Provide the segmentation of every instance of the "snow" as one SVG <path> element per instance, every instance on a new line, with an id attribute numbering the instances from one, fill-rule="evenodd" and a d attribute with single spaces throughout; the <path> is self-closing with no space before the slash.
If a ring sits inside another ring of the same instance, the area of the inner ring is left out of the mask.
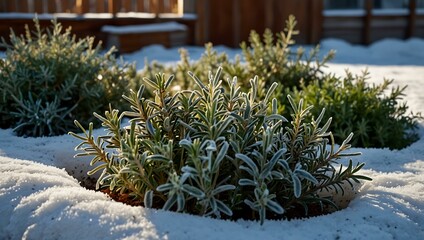
<path id="1" fill-rule="evenodd" d="M 179 31 L 184 31 L 188 30 L 186 25 L 170 21 L 172 22 L 156 23 L 139 25 L 117 26 L 106 25 L 102 27 L 102 31 L 105 32 L 115 34 L 128 34 L 147 33 L 158 32 Z"/>
<path id="2" fill-rule="evenodd" d="M 196 20 L 198 18 L 197 14 L 193 13 L 175 14 L 177 13 L 161 13 L 157 15 L 160 17 L 158 18 L 167 19 L 172 19 L 177 18 L 187 20 Z"/>
<path id="3" fill-rule="evenodd" d="M 408 16 L 409 14 L 409 9 L 402 9 L 396 8 L 392 9 L 388 8 L 390 9 L 373 9 L 372 11 L 372 15 L 377 16 Z"/>
<path id="4" fill-rule="evenodd" d="M 258 222 L 241 220 L 237 221 L 228 221 L 140 207 L 132 207 L 110 200 L 106 195 L 81 187 L 78 181 L 91 181 L 84 176 L 89 168 L 87 159 L 73 159 L 74 147 L 80 142 L 68 135 L 54 137 L 24 138 L 15 136 L 11 129 L 0 130 L 0 170 L 2 174 L 0 181 L 0 239 L 176 239 L 355 239 L 424 239 L 424 124 L 421 123 L 419 131 L 421 139 L 406 149 L 393 151 L 386 149 L 352 149 L 364 153 L 352 160 L 367 163 L 362 174 L 372 177 L 374 181 L 364 183 L 356 197 L 346 209 L 323 216 L 287 221 L 267 221 L 261 226 Z M 396 79 L 394 83 L 401 86 L 409 85 L 406 92 L 408 104 L 412 110 L 424 112 L 424 83 L 424 41 L 420 39 L 400 40 L 384 40 L 368 47 L 354 46 L 336 39 L 328 39 L 321 43 L 323 53 L 334 47 L 337 51 L 336 57 L 326 70 L 342 75 L 347 67 L 356 74 L 367 68 L 371 74 L 370 82 L 380 83 L 384 77 Z M 145 59 L 154 60 L 174 65 L 179 59 L 178 49 L 167 49 L 156 45 L 144 48 L 133 54 L 123 55 L 126 61 L 136 61 L 140 70 Z M 191 59 L 197 59 L 203 52 L 203 48 L 187 46 Z M 216 50 L 228 52 L 231 58 L 240 53 L 240 49 L 232 49 L 217 45 Z M 103 134 L 103 129 L 96 129 L 95 135 Z"/>
<path id="5" fill-rule="evenodd" d="M 329 10 L 325 10 L 322 12 L 323 16 L 328 17 L 362 17 L 366 15 L 366 11 L 363 9 L 327 9 Z"/>

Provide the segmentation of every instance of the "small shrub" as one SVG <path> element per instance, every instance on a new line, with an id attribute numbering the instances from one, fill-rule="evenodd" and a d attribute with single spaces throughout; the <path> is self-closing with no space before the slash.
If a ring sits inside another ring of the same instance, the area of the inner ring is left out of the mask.
<path id="1" fill-rule="evenodd" d="M 323 59 L 319 59 L 319 46 L 311 50 L 310 54 L 305 54 L 305 50 L 300 47 L 295 51 L 291 48 L 295 43 L 292 37 L 300 33 L 295 29 L 297 22 L 292 14 L 286 22 L 286 27 L 283 31 L 275 35 L 267 28 L 262 37 L 255 31 L 251 31 L 248 44 L 244 42 L 241 45 L 244 59 L 246 62 L 246 69 L 249 76 L 257 75 L 261 76 L 260 81 L 264 81 L 266 86 L 268 86 L 275 82 L 279 83 L 284 88 L 296 88 L 300 86 L 302 80 L 306 85 L 313 80 L 319 79 L 322 73 L 322 69 L 328 61 L 334 57 L 334 51 L 330 51 Z"/>
<path id="2" fill-rule="evenodd" d="M 198 60 L 191 60 L 189 55 L 186 49 L 182 48 L 179 50 L 180 56 L 180 60 L 176 65 L 166 66 L 155 61 L 150 63 L 146 61 L 142 74 L 152 79 L 155 78 L 156 73 L 161 72 L 175 76 L 176 81 L 173 81 L 174 88 L 179 89 L 194 89 L 197 87 L 186 73 L 189 71 L 200 78 L 209 78 L 208 74 L 215 69 L 220 67 L 224 70 L 222 72 L 223 78 L 232 78 L 234 75 L 240 79 L 249 79 L 245 68 L 241 62 L 240 57 L 236 57 L 235 61 L 230 61 L 226 53 L 218 53 L 213 47 L 212 43 L 207 43 L 205 46 L 205 51 Z M 243 83 L 249 85 L 248 81 Z"/>
<path id="3" fill-rule="evenodd" d="M 143 74 L 147 76 L 153 77 L 155 72 L 164 72 L 175 76 L 177 80 L 174 83 L 183 89 L 196 87 L 187 77 L 186 72 L 191 71 L 200 78 L 208 78 L 208 73 L 214 69 L 222 66 L 223 72 L 222 74 L 224 79 L 235 76 L 239 79 L 241 88 L 247 90 L 250 79 L 257 75 L 260 76 L 259 79 L 260 88 L 259 97 L 264 97 L 265 91 L 265 87 L 269 87 L 273 82 L 277 82 L 285 88 L 299 87 L 301 80 L 307 83 L 320 77 L 322 70 L 326 63 L 334 57 L 334 51 L 329 52 L 321 61 L 318 56 L 319 48 L 318 46 L 307 55 L 303 48 L 299 48 L 295 51 L 291 48 L 295 43 L 292 36 L 299 34 L 295 29 L 297 23 L 294 17 L 290 16 L 286 23 L 286 28 L 281 32 L 275 35 L 268 29 L 264 33 L 262 38 L 257 32 L 251 31 L 249 41 L 241 43 L 242 56 L 236 56 L 236 59 L 230 60 L 226 53 L 217 53 L 211 43 L 206 44 L 204 53 L 197 61 L 191 61 L 187 51 L 183 49 L 179 50 L 181 59 L 175 66 L 170 66 L 166 67 L 156 62 L 150 64 L 146 62 Z"/>
<path id="4" fill-rule="evenodd" d="M 3 40 L 3 46 L 7 49 L 6 58 L 0 61 L 0 126 L 4 128 L 13 127 L 17 134 L 27 136 L 59 135 L 76 129 L 72 120 L 77 119 L 86 124 L 94 119 L 91 112 L 106 110 L 109 102 L 119 109 L 123 109 L 125 103 L 121 97 L 128 87 L 136 87 L 136 67 L 125 64 L 121 66 L 113 56 L 113 49 L 102 55 L 100 45 L 93 46 L 94 38 L 88 38 L 77 40 L 72 36 L 70 28 L 63 32 L 61 24 L 54 21 L 52 28 L 45 31 L 41 29 L 38 20 L 34 20 L 36 30 L 32 33 L 27 25 L 25 36 L 17 36 L 11 31 L 10 45 Z"/>
<path id="5" fill-rule="evenodd" d="M 263 100 L 258 100 L 258 78 L 251 79 L 248 92 L 243 92 L 237 84 L 236 78 L 221 82 L 221 67 L 213 77 L 210 73 L 209 81 L 205 82 L 191 74 L 198 90 L 186 90 L 172 94 L 170 88 L 174 77 L 166 79 L 164 75 L 157 75 L 155 80 L 145 79 L 156 95 L 151 99 L 143 98 L 144 86 L 124 97 L 131 105 L 131 111 L 120 113 L 117 109 L 106 111 L 104 115 L 95 114 L 107 131 L 108 135 L 94 137 L 92 123 L 87 130 L 78 122 L 75 123 L 85 133 L 82 135 L 69 133 L 82 141 L 75 149 L 83 151 L 77 155 L 93 155 L 91 165 L 96 165 L 89 174 L 102 171 L 96 187 L 108 187 L 110 191 L 129 195 L 142 201 L 144 206 L 208 216 L 237 219 L 242 218 L 258 219 L 263 223 L 266 218 L 284 218 L 285 214 L 302 205 L 308 213 L 308 207 L 314 204 L 323 206 L 332 204 L 331 199 L 322 197 L 318 194 L 321 189 L 342 190 L 342 185 L 371 179 L 357 174 L 364 164 L 353 165 L 351 159 L 347 168 L 336 168 L 335 164 L 339 158 L 358 155 L 354 153 L 346 153 L 351 135 L 336 150 L 331 132 L 326 132 L 330 125 L 331 119 L 322 124 L 324 111 L 316 119 L 305 123 L 305 118 L 312 107 L 304 107 L 302 100 L 297 104 L 289 97 L 294 112 L 290 123 L 277 112 L 277 100 L 269 100 L 276 84 L 271 85 Z M 129 118 L 129 126 L 122 126 L 122 120 Z"/>
<path id="6" fill-rule="evenodd" d="M 352 145 L 359 147 L 375 147 L 380 148 L 387 147 L 391 149 L 400 149 L 408 146 L 419 139 L 416 129 L 418 120 L 423 119 L 421 114 L 408 113 L 408 108 L 405 102 L 402 103 L 405 87 L 401 89 L 398 87 L 389 88 L 393 81 L 385 79 L 382 84 L 375 84 L 371 85 L 367 83 L 368 75 L 367 71 L 361 75 L 355 76 L 347 71 L 346 77 L 342 78 L 335 77 L 334 75 L 328 75 L 323 81 L 315 81 L 307 85 L 303 84 L 300 91 L 295 90 L 291 93 L 296 100 L 304 99 L 305 103 L 316 106 L 325 106 L 326 110 L 326 117 L 335 116 L 331 129 L 334 134 L 336 141 L 342 141 L 352 132 L 356 133 L 352 139 Z M 312 115 L 320 113 L 315 109 L 310 110 Z"/>

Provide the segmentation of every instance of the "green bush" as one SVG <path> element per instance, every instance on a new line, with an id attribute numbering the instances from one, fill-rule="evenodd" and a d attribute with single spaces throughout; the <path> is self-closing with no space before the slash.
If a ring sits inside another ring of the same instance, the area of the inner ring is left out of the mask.
<path id="1" fill-rule="evenodd" d="M 76 148 L 81 151 L 77 156 L 93 155 L 91 165 L 96 165 L 89 174 L 102 171 L 96 187 L 107 187 L 113 192 L 127 194 L 142 201 L 144 206 L 208 216 L 236 219 L 241 218 L 259 219 L 262 223 L 267 218 L 282 218 L 301 205 L 307 214 L 310 205 L 332 205 L 331 199 L 319 196 L 319 192 L 324 189 L 333 189 L 340 191 L 343 185 L 370 179 L 357 173 L 364 164 L 353 165 L 351 159 L 347 168 L 335 168 L 335 164 L 339 158 L 356 155 L 355 153 L 346 153 L 351 135 L 336 150 L 329 128 L 331 119 L 322 124 L 324 111 L 316 119 L 309 122 L 304 121 L 312 107 L 305 107 L 301 101 L 297 104 L 289 97 L 294 113 L 290 122 L 277 112 L 277 100 L 269 100 L 277 84 L 272 84 L 262 100 L 258 100 L 258 78 L 251 79 L 248 92 L 243 92 L 237 84 L 235 78 L 224 82 L 220 81 L 221 67 L 206 83 L 191 73 L 198 90 L 186 90 L 172 94 L 170 90 L 174 77 L 166 79 L 164 75 L 157 75 L 155 80 L 145 79 L 156 95 L 151 99 L 143 97 L 144 86 L 124 97 L 131 105 L 131 111 L 120 113 L 117 109 L 106 111 L 104 116 L 95 114 L 107 131 L 108 135 L 94 137 L 92 123 L 86 131 L 79 121 L 75 123 L 84 131 L 84 135 L 71 134 L 82 141 Z M 129 126 L 123 126 L 122 120 L 129 119 Z"/>
<path id="2" fill-rule="evenodd" d="M 175 83 L 180 88 L 194 89 L 195 87 L 185 73 L 190 70 L 202 79 L 207 79 L 211 70 L 221 66 L 223 70 L 223 79 L 231 78 L 231 76 L 237 76 L 241 89 L 246 90 L 249 85 L 249 79 L 259 74 L 259 90 L 257 97 L 262 100 L 266 94 L 266 90 L 272 83 L 276 82 L 280 84 L 274 95 L 280 102 L 279 113 L 288 114 L 290 110 L 290 104 L 285 96 L 289 94 L 294 96 L 297 101 L 305 95 L 304 100 L 306 104 L 318 107 L 312 111 L 314 115 L 319 114 L 319 109 L 328 108 L 326 117 L 331 116 L 336 120 L 331 130 L 338 141 L 342 141 L 352 132 L 356 132 L 351 143 L 356 147 L 388 147 L 392 149 L 399 149 L 409 145 L 418 139 L 417 129 L 417 120 L 422 119 L 420 114 L 407 114 L 407 103 L 400 103 L 401 98 L 404 94 L 404 89 L 393 88 L 391 95 L 385 95 L 391 86 L 392 81 L 387 81 L 379 85 L 369 86 L 358 76 L 349 76 L 344 79 L 335 78 L 332 73 L 326 74 L 322 70 L 333 57 L 335 53 L 331 51 L 320 60 L 319 53 L 319 47 L 314 48 L 308 55 L 301 47 L 294 51 L 292 48 L 294 44 L 292 37 L 299 33 L 295 30 L 296 22 L 294 17 L 290 16 L 283 31 L 274 35 L 270 30 L 266 30 L 262 37 L 253 30 L 250 35 L 249 42 L 241 44 L 242 52 L 242 58 L 238 57 L 235 61 L 231 61 L 225 53 L 219 54 L 214 50 L 212 44 L 206 44 L 205 52 L 198 61 L 191 61 L 186 51 L 181 50 L 181 60 L 176 66 L 166 67 L 158 63 L 146 64 L 143 74 L 152 78 L 155 72 L 163 72 L 177 76 Z"/>
<path id="3" fill-rule="evenodd" d="M 274 82 L 278 82 L 283 88 L 300 87 L 300 81 L 309 82 L 319 77 L 322 73 L 322 69 L 328 61 L 334 57 L 334 51 L 329 52 L 321 61 L 318 56 L 319 47 L 314 48 L 309 54 L 306 54 L 303 48 L 299 48 L 294 52 L 291 47 L 296 42 L 291 38 L 299 33 L 295 29 L 297 23 L 294 17 L 290 16 L 286 23 L 286 28 L 275 36 L 268 28 L 261 38 L 257 32 L 251 31 L 248 43 L 245 42 L 241 43 L 242 56 L 236 56 L 236 60 L 230 60 L 226 53 L 217 53 L 214 49 L 211 43 L 206 44 L 204 53 L 197 61 L 191 61 L 190 57 L 185 49 L 180 49 L 180 54 L 181 60 L 174 66 L 164 66 L 156 62 L 150 63 L 146 62 L 143 72 L 144 75 L 153 78 L 155 73 L 162 72 L 173 75 L 178 79 L 174 82 L 179 88 L 186 89 L 192 89 L 196 87 L 188 77 L 186 73 L 190 71 L 200 78 L 208 78 L 211 71 L 221 66 L 223 70 L 223 79 L 235 77 L 239 79 L 241 88 L 247 90 L 249 84 L 249 80 L 255 76 L 259 76 L 259 80 L 260 88 L 259 97 L 264 97 L 265 92 L 265 88 L 270 86 Z"/>
<path id="4" fill-rule="evenodd" d="M 210 42 L 205 45 L 205 50 L 199 59 L 194 61 L 190 59 L 190 57 L 186 49 L 182 48 L 179 50 L 180 54 L 180 60 L 176 65 L 166 66 L 155 61 L 150 63 L 146 61 L 142 74 L 147 77 L 153 79 L 155 78 L 156 73 L 160 72 L 174 76 L 177 80 L 173 82 L 174 89 L 194 89 L 197 87 L 187 74 L 188 70 L 200 78 L 207 79 L 212 71 L 220 67 L 224 69 L 222 73 L 224 79 L 228 78 L 237 77 L 241 83 L 242 88 L 249 85 L 248 79 L 249 79 L 248 73 L 245 71 L 245 67 L 241 62 L 240 57 L 237 57 L 232 63 L 226 53 L 218 53 Z M 147 88 L 148 92 L 152 89 Z M 250 78 L 254 76 L 253 74 Z"/>
<path id="5" fill-rule="evenodd" d="M 408 108 L 406 103 L 402 103 L 405 87 L 401 89 L 398 87 L 389 89 L 389 87 L 393 80 L 384 80 L 383 84 L 375 85 L 371 85 L 367 83 L 368 73 L 364 71 L 363 75 L 354 76 L 347 71 L 345 78 L 340 78 L 330 75 L 321 81 L 315 81 L 308 85 L 303 84 L 300 91 L 296 90 L 292 92 L 293 98 L 297 100 L 304 99 L 305 103 L 316 106 L 321 106 L 326 108 L 326 117 L 334 116 L 331 129 L 337 142 L 345 139 L 352 131 L 356 136 L 351 140 L 354 146 L 383 148 L 387 147 L 391 149 L 400 149 L 408 146 L 420 138 L 416 131 L 418 119 L 423 119 L 420 114 L 408 114 Z M 316 109 L 312 109 L 310 114 L 314 115 L 320 112 Z"/>
<path id="6" fill-rule="evenodd" d="M 70 28 L 63 32 L 61 24 L 52 20 L 52 29 L 42 30 L 36 18 L 35 23 L 35 31 L 31 32 L 27 25 L 25 36 L 16 36 L 12 30 L 9 45 L 3 40 L 3 45 L 6 49 L 6 58 L 0 61 L 0 126 L 4 128 L 13 127 L 17 134 L 27 136 L 59 135 L 76 129 L 73 123 L 74 119 L 78 119 L 85 124 L 94 120 L 92 113 L 96 111 L 104 111 L 108 106 L 109 102 L 121 110 L 124 105 L 121 96 L 130 87 L 136 87 L 136 68 L 127 64 L 122 65 L 113 56 L 113 49 L 103 54 L 100 45 L 93 46 L 94 37 L 77 40 L 72 34 Z"/>
<path id="7" fill-rule="evenodd" d="M 291 47 L 295 44 L 293 37 L 299 33 L 295 29 L 297 23 L 294 16 L 290 16 L 286 23 L 286 28 L 281 32 L 275 35 L 267 28 L 262 37 L 255 31 L 251 31 L 248 44 L 244 42 L 241 45 L 244 59 L 247 63 L 245 68 L 248 73 L 247 75 L 251 77 L 256 75 L 261 76 L 259 80 L 265 82 L 266 87 L 277 81 L 284 88 L 296 88 L 300 86 L 301 80 L 306 84 L 314 80 L 319 79 L 322 73 L 322 67 L 334 57 L 334 51 L 330 51 L 323 59 L 318 59 L 319 47 L 313 48 L 309 54 L 305 54 L 305 50 L 300 47 L 294 52 Z"/>

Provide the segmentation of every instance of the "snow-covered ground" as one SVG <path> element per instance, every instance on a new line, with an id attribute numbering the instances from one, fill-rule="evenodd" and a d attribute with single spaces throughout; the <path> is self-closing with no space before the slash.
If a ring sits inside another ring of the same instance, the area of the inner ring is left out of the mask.
<path id="1" fill-rule="evenodd" d="M 79 141 L 67 135 L 44 138 L 28 138 L 16 137 L 10 129 L 0 131 L 0 239 L 198 239 L 409 239 L 424 239 L 424 124 L 420 129 L 421 140 L 407 148 L 399 151 L 392 151 L 385 149 L 353 149 L 364 154 L 353 160 L 367 163 L 362 173 L 373 178 L 372 182 L 365 182 L 357 196 L 346 209 L 324 216 L 288 221 L 266 221 L 262 227 L 255 221 L 226 221 L 139 207 L 132 207 L 110 200 L 105 194 L 82 188 L 78 181 L 84 180 L 88 165 L 88 160 L 71 158 L 76 153 L 72 150 Z M 356 74 L 368 67 L 372 78 L 369 83 L 382 81 L 384 77 L 395 79 L 395 83 L 401 86 L 409 85 L 406 91 L 406 99 L 412 111 L 424 112 L 424 40 L 412 39 L 407 41 L 385 40 L 368 47 L 353 46 L 337 40 L 326 40 L 322 42 L 323 53 L 333 48 L 338 51 L 334 62 L 328 65 L 328 70 L 342 75 L 347 67 Z M 128 61 L 137 61 L 140 69 L 145 58 L 171 63 L 179 60 L 178 49 L 165 49 L 159 46 L 151 46 L 143 49 L 136 53 L 123 56 Z M 203 50 L 197 47 L 189 47 L 189 52 L 192 59 L 199 57 Z M 220 46 L 217 50 L 226 52 L 233 56 L 241 51 Z M 104 130 L 99 129 L 95 131 L 99 134 Z"/>

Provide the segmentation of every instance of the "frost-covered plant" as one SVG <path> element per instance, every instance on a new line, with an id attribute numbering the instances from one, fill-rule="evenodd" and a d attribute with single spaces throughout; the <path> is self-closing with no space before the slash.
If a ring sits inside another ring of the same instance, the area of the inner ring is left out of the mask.
<path id="1" fill-rule="evenodd" d="M 321 79 L 322 68 L 334 57 L 334 51 L 331 51 L 321 59 L 319 57 L 319 47 L 314 48 L 309 54 L 302 48 L 293 49 L 295 42 L 292 38 L 299 33 L 295 30 L 297 22 L 292 14 L 286 22 L 286 26 L 284 30 L 274 35 L 270 29 L 266 29 L 262 37 L 253 29 L 250 34 L 248 42 L 241 42 L 242 54 L 231 61 L 226 53 L 218 53 L 213 47 L 211 43 L 205 44 L 205 50 L 199 60 L 191 60 L 186 50 L 180 49 L 180 61 L 174 66 L 170 66 L 166 67 L 156 62 L 145 64 L 144 74 L 152 76 L 157 72 L 165 72 L 173 75 L 177 78 L 176 84 L 184 89 L 187 87 L 191 88 L 195 87 L 189 79 L 185 72 L 190 71 L 200 78 L 207 77 L 207 73 L 222 66 L 224 78 L 229 77 L 237 76 L 240 82 L 240 86 L 247 89 L 249 85 L 249 80 L 258 74 L 261 88 L 268 87 L 275 82 L 279 83 L 282 87 L 287 88 L 299 87 L 302 81 L 308 83 L 316 79 Z M 264 97 L 265 92 L 264 90 L 259 93 L 260 97 Z"/>
<path id="2" fill-rule="evenodd" d="M 193 89 L 197 87 L 186 73 L 189 71 L 200 78 L 208 78 L 208 73 L 220 67 L 223 69 L 222 74 L 224 78 L 230 78 L 235 76 L 243 80 L 249 78 L 239 56 L 238 55 L 234 61 L 231 61 L 225 52 L 219 53 L 213 47 L 212 43 L 207 43 L 205 46 L 204 52 L 199 59 L 195 60 L 190 59 L 190 57 L 186 49 L 183 48 L 179 49 L 180 56 L 180 60 L 177 64 L 170 66 L 166 66 L 155 61 L 150 63 L 146 61 L 143 71 L 143 75 L 147 76 L 153 79 L 156 73 L 161 72 L 171 75 L 174 75 L 176 80 L 173 83 L 177 89 Z M 248 80 L 247 82 L 242 82 L 249 85 Z M 250 78 L 254 76 L 253 74 Z"/>
<path id="3" fill-rule="evenodd" d="M 205 45 L 205 52 L 198 61 L 191 61 L 185 49 L 180 50 L 181 60 L 176 66 L 166 67 L 157 63 L 145 64 L 144 74 L 153 77 L 155 72 L 164 72 L 175 75 L 176 80 L 174 85 L 183 89 L 192 89 L 196 87 L 185 73 L 190 70 L 200 78 L 208 78 L 207 73 L 218 66 L 222 66 L 224 79 L 233 76 L 237 76 L 243 90 L 250 86 L 249 79 L 256 75 L 259 76 L 258 87 L 259 91 L 257 95 L 260 100 L 264 98 L 268 87 L 275 82 L 280 83 L 273 96 L 280 101 L 278 112 L 282 114 L 289 113 L 291 105 L 285 95 L 291 95 L 298 101 L 303 97 L 306 104 L 315 106 L 312 115 L 318 115 L 321 108 L 327 108 L 326 118 L 331 116 L 336 120 L 331 129 L 337 141 L 343 141 L 351 132 L 355 133 L 351 143 L 357 147 L 386 147 L 399 149 L 409 145 L 418 139 L 416 131 L 416 122 L 422 117 L 418 114 L 407 114 L 407 103 L 399 103 L 405 89 L 393 89 L 389 95 L 385 95 L 388 91 L 393 81 L 387 81 L 381 85 L 369 86 L 359 77 L 349 75 L 344 79 L 337 78 L 332 74 L 326 74 L 322 70 L 333 57 L 335 52 L 331 51 L 320 60 L 318 45 L 307 55 L 303 48 L 293 49 L 294 41 L 292 37 L 299 33 L 295 29 L 297 20 L 291 15 L 286 22 L 286 28 L 280 33 L 274 34 L 269 30 L 265 31 L 262 37 L 256 32 L 252 30 L 248 42 L 241 43 L 242 57 L 231 61 L 225 53 L 218 53 L 211 44 Z"/>
<path id="4" fill-rule="evenodd" d="M 367 70 L 361 75 L 354 75 L 347 71 L 345 77 L 339 78 L 333 75 L 329 75 L 321 81 L 316 81 L 307 85 L 302 85 L 301 90 L 292 92 L 293 98 L 297 100 L 304 99 L 305 103 L 316 106 L 325 106 L 326 110 L 326 117 L 337 116 L 334 120 L 332 124 L 331 130 L 334 134 L 336 141 L 341 141 L 347 137 L 352 131 L 356 134 L 352 139 L 352 145 L 359 147 L 387 147 L 391 149 L 400 149 L 409 145 L 419 139 L 416 129 L 418 120 L 423 119 L 420 113 L 414 114 L 408 112 L 408 107 L 403 100 L 405 87 L 403 88 L 395 87 L 389 88 L 393 81 L 385 79 L 382 84 L 370 84 L 366 82 L 369 77 Z M 318 114 L 317 109 L 311 110 L 312 115 Z"/>
<path id="5" fill-rule="evenodd" d="M 370 179 L 357 173 L 365 164 L 353 165 L 351 159 L 347 168 L 338 168 L 335 164 L 339 158 L 357 155 L 356 153 L 346 153 L 352 134 L 336 149 L 331 132 L 327 132 L 331 122 L 331 118 L 322 125 L 324 111 L 314 120 L 305 123 L 305 119 L 312 107 L 305 107 L 302 100 L 296 103 L 289 97 L 294 112 L 290 123 L 277 112 L 277 99 L 269 100 L 277 84 L 272 84 L 262 101 L 258 99 L 258 77 L 250 81 L 251 86 L 247 92 L 241 90 L 235 78 L 224 81 L 220 80 L 222 70 L 220 67 L 215 75 L 209 74 L 208 82 L 203 81 L 193 74 L 189 74 L 197 86 L 197 90 L 185 90 L 174 94 L 170 90 L 174 77 L 165 78 L 164 74 L 156 75 L 155 80 L 145 79 L 156 95 L 151 99 L 143 97 L 144 86 L 124 97 L 131 105 L 131 111 L 120 113 L 116 110 L 106 111 L 104 115 L 95 114 L 107 131 L 106 135 L 94 137 L 92 124 L 86 129 L 76 120 L 76 125 L 84 131 L 84 135 L 70 134 L 82 141 L 75 149 L 81 151 L 77 156 L 91 155 L 94 168 L 89 174 L 102 171 L 96 187 L 107 187 L 113 192 L 129 195 L 142 201 L 144 206 L 202 215 L 236 219 L 241 218 L 259 219 L 263 223 L 266 218 L 281 218 L 294 209 L 303 206 L 307 214 L 308 207 L 315 204 L 322 206 L 332 204 L 331 199 L 320 197 L 319 192 L 324 189 L 342 190 L 341 185 Z M 122 120 L 129 118 L 129 126 L 123 126 Z"/>
<path id="6" fill-rule="evenodd" d="M 246 69 L 249 76 L 260 75 L 260 81 L 266 82 L 266 86 L 270 86 L 272 83 L 277 82 L 285 88 L 296 88 L 300 86 L 301 80 L 307 84 L 312 81 L 320 78 L 322 70 L 326 63 L 334 57 L 334 51 L 331 51 L 320 60 L 319 54 L 319 46 L 312 49 L 308 55 L 301 46 L 294 51 L 292 47 L 295 43 L 293 37 L 300 32 L 295 30 L 297 23 L 294 16 L 290 15 L 287 21 L 284 30 L 274 35 L 270 29 L 266 29 L 262 37 L 255 31 L 251 31 L 248 43 L 243 42 L 241 45 L 244 59 L 246 62 Z"/>
<path id="7" fill-rule="evenodd" d="M 55 135 L 62 134 L 76 129 L 73 123 L 75 118 L 86 124 L 94 120 L 92 112 L 106 110 L 109 102 L 121 110 L 125 103 L 120 96 L 127 91 L 128 87 L 136 87 L 136 71 L 134 66 L 117 62 L 113 55 L 113 49 L 103 54 L 100 45 L 94 46 L 94 38 L 76 39 L 71 33 L 71 28 L 63 31 L 60 23 L 52 20 L 52 27 L 45 30 L 41 29 L 39 22 L 35 19 L 35 28 L 32 32 L 27 25 L 25 35 L 18 36 L 11 32 L 10 45 L 3 40 L 2 46 L 6 48 L 6 57 L 0 61 L 0 127 L 13 127 L 18 135 L 32 136 Z"/>

